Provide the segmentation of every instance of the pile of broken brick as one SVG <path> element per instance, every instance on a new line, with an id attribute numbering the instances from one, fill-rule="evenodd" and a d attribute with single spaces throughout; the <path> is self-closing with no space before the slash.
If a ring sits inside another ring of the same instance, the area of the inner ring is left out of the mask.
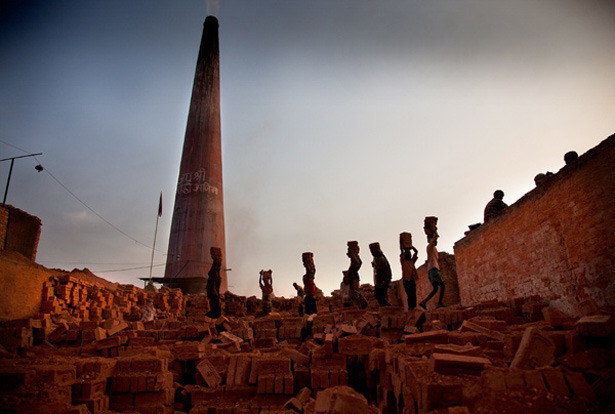
<path id="1" fill-rule="evenodd" d="M 1 322 L 0 335 L 0 412 L 13 413 L 250 413 L 484 413 L 611 412 L 615 406 L 614 344 L 615 318 L 611 315 L 590 315 L 574 319 L 535 298 L 508 303 L 490 302 L 469 308 L 451 307 L 428 311 L 421 310 L 406 311 L 400 307 L 378 308 L 371 297 L 369 309 L 340 308 L 335 300 L 315 315 L 300 317 L 291 305 L 297 300 L 280 300 L 284 309 L 259 317 L 257 301 L 227 294 L 224 316 L 214 320 L 204 316 L 209 307 L 205 296 L 183 294 L 172 288 L 151 293 L 131 286 L 119 286 L 114 291 L 68 278 L 53 280 L 44 287 L 42 313 L 31 319 Z M 158 320 L 139 322 L 138 308 L 151 298 L 158 312 Z"/>

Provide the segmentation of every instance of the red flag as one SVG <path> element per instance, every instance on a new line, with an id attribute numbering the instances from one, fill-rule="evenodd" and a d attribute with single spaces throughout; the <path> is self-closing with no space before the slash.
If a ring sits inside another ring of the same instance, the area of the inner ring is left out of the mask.
<path id="1" fill-rule="evenodd" d="M 160 195 L 160 196 L 158 212 L 158 213 L 159 218 L 162 214 L 162 191 Z"/>

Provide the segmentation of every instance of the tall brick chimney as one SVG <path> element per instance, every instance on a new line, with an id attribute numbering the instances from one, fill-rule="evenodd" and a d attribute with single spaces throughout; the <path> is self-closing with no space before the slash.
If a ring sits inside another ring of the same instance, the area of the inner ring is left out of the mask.
<path id="1" fill-rule="evenodd" d="M 169 286 L 181 288 L 184 293 L 196 293 L 204 291 L 208 271 L 212 263 L 210 255 L 210 247 L 219 247 L 223 255 L 222 269 L 226 268 L 221 142 L 220 109 L 218 21 L 214 16 L 208 16 L 205 21 L 196 68 L 178 181 L 168 249 L 165 277 Z M 226 291 L 228 283 L 224 269 L 221 273 L 221 292 Z"/>

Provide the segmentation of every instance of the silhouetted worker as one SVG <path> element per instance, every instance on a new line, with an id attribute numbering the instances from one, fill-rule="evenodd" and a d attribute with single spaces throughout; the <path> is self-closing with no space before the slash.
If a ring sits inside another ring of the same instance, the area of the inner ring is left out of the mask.
<path id="1" fill-rule="evenodd" d="M 304 312 L 303 299 L 304 301 L 304 289 L 295 282 L 294 281 L 293 286 L 297 293 L 297 297 L 299 300 L 299 316 L 303 316 Z"/>
<path id="2" fill-rule="evenodd" d="M 272 278 L 272 270 L 261 270 L 259 276 L 259 285 L 261 289 L 262 293 L 262 310 L 264 315 L 268 315 L 271 311 L 272 307 L 273 283 Z"/>
<path id="3" fill-rule="evenodd" d="M 417 303 L 416 290 L 416 282 L 418 278 L 418 273 L 416 269 L 415 264 L 418 258 L 418 251 L 412 244 L 412 237 L 410 233 L 405 232 L 400 234 L 400 248 L 401 250 L 400 259 L 402 271 L 402 281 L 405 292 L 407 296 L 408 310 L 411 310 L 415 308 Z"/>
<path id="4" fill-rule="evenodd" d="M 304 297 L 304 291 L 302 287 L 300 286 L 295 282 L 294 281 L 293 286 L 297 292 L 297 297 L 302 298 Z"/>
<path id="5" fill-rule="evenodd" d="M 315 314 L 317 313 L 317 309 L 315 296 L 316 292 L 315 277 L 315 267 L 313 257 L 313 253 L 309 252 L 304 252 L 302 255 L 302 261 L 304 266 L 306 270 L 306 274 L 303 277 L 304 291 L 305 313 L 308 315 Z"/>
<path id="6" fill-rule="evenodd" d="M 349 291 L 350 299 L 353 305 L 361 309 L 367 308 L 367 301 L 361 293 L 360 290 L 360 281 L 359 270 L 362 266 L 362 262 L 359 255 L 360 249 L 357 241 L 347 241 L 347 255 L 350 260 L 350 264 L 347 273 L 349 284 Z"/>
<path id="7" fill-rule="evenodd" d="M 550 177 L 554 175 L 552 172 L 547 171 L 546 173 L 541 173 L 537 174 L 534 178 L 535 185 L 538 186 L 542 184 Z"/>
<path id="8" fill-rule="evenodd" d="M 578 153 L 575 151 L 568 151 L 564 156 L 564 160 L 566 165 L 568 165 L 575 161 L 577 158 L 578 160 Z"/>
<path id="9" fill-rule="evenodd" d="M 439 263 L 439 256 L 436 247 L 439 236 L 436 232 L 428 236 L 427 257 L 428 255 L 428 278 L 433 287 L 433 289 L 427 297 L 419 305 L 426 310 L 426 304 L 436 293 L 440 289 L 439 299 L 437 306 L 438 308 L 446 306 L 443 303 L 443 298 L 445 287 L 440 270 Z"/>
<path id="10" fill-rule="evenodd" d="M 342 301 L 343 308 L 351 307 L 353 304 L 351 300 L 350 294 L 351 286 L 351 281 L 347 270 L 343 270 L 343 278 L 340 284 L 340 293 Z"/>
<path id="11" fill-rule="evenodd" d="M 378 242 L 374 242 L 369 245 L 370 251 L 373 256 L 372 267 L 373 265 L 375 292 L 375 296 L 380 306 L 392 306 L 386 299 L 390 282 L 392 277 L 391 269 L 388 261 L 382 251 Z"/>
<path id="12" fill-rule="evenodd" d="M 504 192 L 500 190 L 496 190 L 493 195 L 493 199 L 489 201 L 484 210 L 484 221 L 485 223 L 499 215 L 502 211 L 509 206 L 504 202 L 503 203 Z"/>
<path id="13" fill-rule="evenodd" d="M 208 273 L 208 278 L 206 286 L 206 291 L 210 306 L 210 310 L 206 315 L 212 318 L 217 318 L 221 316 L 220 295 L 220 291 L 221 279 L 220 274 L 222 262 L 222 256 L 221 249 L 216 247 L 210 247 L 210 254 L 213 261 L 212 265 Z"/>

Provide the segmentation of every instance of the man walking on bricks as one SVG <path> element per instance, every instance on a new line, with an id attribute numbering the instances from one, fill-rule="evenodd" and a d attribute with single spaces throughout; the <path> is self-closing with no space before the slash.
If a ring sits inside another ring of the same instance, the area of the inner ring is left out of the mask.
<path id="1" fill-rule="evenodd" d="M 392 277 L 391 269 L 388 261 L 382 251 L 378 242 L 375 242 L 369 245 L 370 250 L 373 256 L 373 260 L 372 263 L 374 274 L 375 296 L 380 306 L 392 306 L 386 299 L 390 282 Z"/>
<path id="2" fill-rule="evenodd" d="M 439 236 L 436 231 L 432 233 L 428 235 L 427 258 L 428 256 L 428 278 L 433 287 L 433 289 L 427 297 L 419 305 L 426 310 L 426 304 L 436 293 L 440 288 L 439 298 L 437 308 L 446 306 L 442 303 L 445 287 L 440 270 L 439 263 L 439 255 L 436 247 Z"/>

